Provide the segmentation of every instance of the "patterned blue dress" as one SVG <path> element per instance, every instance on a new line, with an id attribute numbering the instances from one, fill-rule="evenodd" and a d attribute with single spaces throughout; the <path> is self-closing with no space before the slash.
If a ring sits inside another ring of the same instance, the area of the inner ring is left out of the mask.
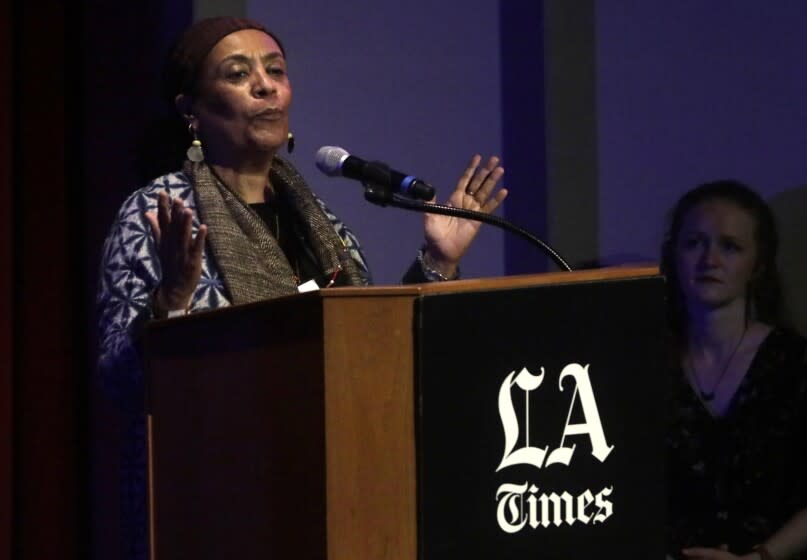
<path id="1" fill-rule="evenodd" d="M 160 284 L 161 272 L 157 249 L 145 213 L 157 209 L 158 192 L 164 191 L 172 198 L 180 198 L 193 213 L 193 234 L 197 232 L 200 224 L 191 183 L 181 171 L 158 178 L 134 193 L 124 202 L 104 244 L 97 301 L 99 316 L 99 351 L 98 372 L 105 392 L 118 402 L 126 417 L 121 452 L 121 527 L 123 551 L 122 557 L 128 559 L 147 559 L 146 453 L 145 424 L 143 410 L 144 389 L 142 364 L 138 349 L 138 339 L 146 322 L 152 319 L 152 295 Z M 190 313 L 231 305 L 221 275 L 206 247 L 203 257 L 201 279 L 192 297 Z M 371 284 L 371 276 L 356 236 L 332 213 L 320 199 L 315 197 L 359 269 L 364 284 Z"/>

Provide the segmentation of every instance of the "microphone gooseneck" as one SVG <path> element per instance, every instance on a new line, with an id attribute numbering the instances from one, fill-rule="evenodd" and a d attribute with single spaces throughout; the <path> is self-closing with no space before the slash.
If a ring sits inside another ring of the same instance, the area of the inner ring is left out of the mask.
<path id="1" fill-rule="evenodd" d="M 380 162 L 368 162 L 350 154 L 341 147 L 324 146 L 316 153 L 316 166 L 328 176 L 343 176 L 361 181 L 365 188 L 365 198 L 372 203 L 382 206 L 391 206 L 419 212 L 440 214 L 478 221 L 492 225 L 524 238 L 539 248 L 560 268 L 567 271 L 573 270 L 555 249 L 525 229 L 495 215 L 445 205 L 421 202 L 434 199 L 434 188 L 421 180 L 390 169 L 387 165 Z"/>
<path id="2" fill-rule="evenodd" d="M 496 215 L 439 204 L 425 203 L 395 195 L 385 203 L 376 202 L 365 192 L 365 197 L 368 201 L 381 205 L 387 205 L 419 212 L 446 215 L 483 222 L 492 225 L 523 238 L 539 248 L 546 255 L 562 270 L 571 272 L 573 270 L 567 262 L 555 249 L 527 230 Z"/>

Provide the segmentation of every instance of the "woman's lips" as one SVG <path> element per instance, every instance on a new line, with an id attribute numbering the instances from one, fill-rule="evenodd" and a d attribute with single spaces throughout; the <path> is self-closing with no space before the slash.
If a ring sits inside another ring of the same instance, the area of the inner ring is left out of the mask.
<path id="1" fill-rule="evenodd" d="M 278 109 L 267 109 L 255 113 L 252 117 L 253 120 L 262 120 L 273 121 L 280 120 L 283 116 L 284 113 Z"/>

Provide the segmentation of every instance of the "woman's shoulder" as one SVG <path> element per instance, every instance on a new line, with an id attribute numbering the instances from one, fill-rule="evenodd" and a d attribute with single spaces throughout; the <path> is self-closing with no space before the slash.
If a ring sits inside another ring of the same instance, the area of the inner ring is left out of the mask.
<path id="1" fill-rule="evenodd" d="M 794 329 L 779 326 L 771 328 L 770 332 L 762 343 L 761 348 L 780 357 L 789 359 L 807 364 L 807 339 Z"/>
<path id="2" fill-rule="evenodd" d="M 181 171 L 177 171 L 155 178 L 146 185 L 130 194 L 122 204 L 119 214 L 119 219 L 124 219 L 131 216 L 142 216 L 142 213 L 156 208 L 159 192 L 165 192 L 172 198 L 179 198 L 188 206 L 193 206 L 193 188 L 187 176 Z"/>
<path id="3" fill-rule="evenodd" d="M 780 384 L 782 389 L 807 399 L 807 339 L 795 330 L 783 327 L 773 327 L 759 349 L 755 362 L 756 367 L 764 370 L 769 383 L 776 381 Z"/>
<path id="4" fill-rule="evenodd" d="M 193 195 L 193 189 L 190 181 L 186 174 L 182 171 L 176 171 L 156 178 L 143 187 L 134 192 L 129 199 L 147 199 L 156 205 L 156 199 L 159 192 L 166 192 L 173 198 L 179 198 L 185 201 L 192 199 Z"/>

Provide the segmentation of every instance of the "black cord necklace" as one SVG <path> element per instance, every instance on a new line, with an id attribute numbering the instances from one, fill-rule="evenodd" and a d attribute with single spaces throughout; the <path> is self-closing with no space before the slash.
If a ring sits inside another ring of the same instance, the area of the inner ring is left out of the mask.
<path id="1" fill-rule="evenodd" d="M 266 198 L 265 202 L 249 204 L 262 220 L 268 231 L 274 238 L 290 265 L 295 284 L 299 285 L 301 281 L 301 266 L 298 255 L 298 249 L 294 242 L 293 227 L 289 222 L 287 214 L 281 216 L 284 211 L 283 202 L 277 195 Z"/>
<path id="2" fill-rule="evenodd" d="M 725 362 L 716 381 L 709 391 L 704 390 L 700 382 L 700 378 L 694 365 L 691 352 L 688 356 L 688 363 L 691 375 L 694 381 L 699 394 L 702 400 L 706 402 L 710 402 L 714 400 L 716 396 L 716 390 L 720 385 L 744 339 L 748 330 L 747 323 L 741 335 L 741 336 Z"/>

